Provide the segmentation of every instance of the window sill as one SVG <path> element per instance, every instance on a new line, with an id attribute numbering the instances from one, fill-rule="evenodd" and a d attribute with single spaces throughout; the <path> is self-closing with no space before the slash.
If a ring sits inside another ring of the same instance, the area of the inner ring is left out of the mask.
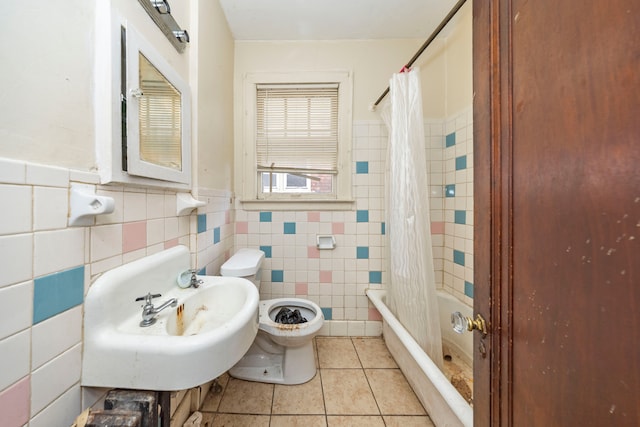
<path id="1" fill-rule="evenodd" d="M 328 211 L 353 210 L 355 204 L 355 200 L 339 199 L 333 199 L 329 200 L 325 199 L 288 200 L 266 200 L 246 199 L 238 201 L 242 208 L 247 211 Z"/>

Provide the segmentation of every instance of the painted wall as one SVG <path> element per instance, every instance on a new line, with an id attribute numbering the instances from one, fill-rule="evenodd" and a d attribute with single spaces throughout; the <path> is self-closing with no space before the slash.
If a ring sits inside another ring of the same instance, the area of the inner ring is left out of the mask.
<path id="1" fill-rule="evenodd" d="M 271 71 L 304 71 L 353 70 L 353 120 L 378 120 L 378 115 L 369 111 L 369 105 L 373 103 L 388 85 L 391 74 L 398 71 L 402 66 L 416 51 L 423 40 L 393 40 L 289 41 L 272 42 L 262 41 L 236 41 L 235 58 L 235 89 L 236 99 L 241 99 L 241 90 L 242 76 L 248 72 Z M 241 103 L 236 103 L 236 117 L 242 110 Z M 237 130 L 238 120 L 236 120 L 236 133 L 240 134 Z"/>
<path id="2" fill-rule="evenodd" d="M 93 113 L 93 48 L 95 40 L 94 22 L 95 2 L 72 0 L 44 6 L 34 1 L 8 0 L 3 2 L 0 23 L 8 34 L 0 45 L 0 55 L 2 86 L 0 93 L 0 156 L 85 170 L 90 170 L 95 164 Z"/>
<path id="3" fill-rule="evenodd" d="M 194 93 L 194 103 L 195 111 L 193 132 L 197 146 L 197 157 L 194 163 L 197 167 L 197 182 L 199 187 L 231 191 L 233 174 L 233 96 L 234 42 L 218 1 L 200 1 L 194 3 L 192 15 L 192 29 L 197 27 L 197 37 L 193 38 L 190 48 L 193 56 L 191 75 L 191 82 Z"/>

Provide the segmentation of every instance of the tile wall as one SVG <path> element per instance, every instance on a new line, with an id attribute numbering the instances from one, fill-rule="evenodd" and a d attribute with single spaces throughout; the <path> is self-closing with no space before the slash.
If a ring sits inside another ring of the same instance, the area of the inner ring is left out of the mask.
<path id="1" fill-rule="evenodd" d="M 262 249 L 266 255 L 262 276 L 261 298 L 298 297 L 314 301 L 321 307 L 326 320 L 322 334 L 337 336 L 380 335 L 380 314 L 370 306 L 364 291 L 370 287 L 382 287 L 385 279 L 384 216 L 384 175 L 387 135 L 386 127 L 379 121 L 361 121 L 354 124 L 353 178 L 353 194 L 356 200 L 354 211 L 245 211 L 240 208 L 236 209 L 235 238 L 236 248 L 253 247 Z M 337 246 L 332 250 L 317 250 L 316 235 L 334 235 Z"/>
<path id="2" fill-rule="evenodd" d="M 130 187 L 98 185 L 97 174 L 0 159 L 0 198 L 4 201 L 0 215 L 0 349 L 0 425 L 21 426 L 29 423 L 30 427 L 71 425 L 83 407 L 91 406 L 105 391 L 80 387 L 82 341 L 82 306 L 85 294 L 93 280 L 103 272 L 123 264 L 179 244 L 186 244 L 196 254 L 199 268 L 211 269 L 230 248 L 233 240 L 228 195 L 208 190 L 204 192 L 208 206 L 200 209 L 206 220 L 206 232 L 197 233 L 199 215 L 176 216 L 176 194 L 172 192 Z M 113 197 L 116 207 L 113 214 L 98 216 L 93 227 L 67 227 L 69 190 L 72 183 L 94 184 L 98 194 Z"/>
<path id="3" fill-rule="evenodd" d="M 266 252 L 261 298 L 293 296 L 311 299 L 320 305 L 327 321 L 322 334 L 338 336 L 379 335 L 381 318 L 375 309 L 370 307 L 364 289 L 386 286 L 385 258 L 384 183 L 387 131 L 381 121 L 361 121 L 354 124 L 353 188 L 356 204 L 354 211 L 257 212 L 234 209 L 231 192 L 200 188 L 199 199 L 207 203 L 189 216 L 176 216 L 175 192 L 122 186 L 100 186 L 97 174 L 0 159 L 0 196 L 6 209 L 0 210 L 0 368 L 0 412 L 6 425 L 38 427 L 53 425 L 70 425 L 81 410 L 101 396 L 101 390 L 80 389 L 82 334 L 82 304 L 89 285 L 102 272 L 178 244 L 188 245 L 194 255 L 193 265 L 206 274 L 218 274 L 221 264 L 239 247 L 258 247 Z M 470 109 L 444 120 L 425 121 L 426 148 L 430 175 L 432 232 L 438 285 L 471 305 L 473 294 L 473 190 L 472 115 Z M 112 214 L 99 216 L 91 227 L 67 227 L 69 190 L 72 183 L 94 184 L 98 194 L 114 198 L 116 208 Z M 317 250 L 316 237 L 319 233 L 336 236 L 335 250 Z"/>
<path id="4" fill-rule="evenodd" d="M 442 287 L 448 292 L 469 305 L 473 306 L 473 141 L 473 119 L 472 108 L 470 107 L 447 118 L 443 124 L 445 144 L 443 158 L 443 183 L 445 190 L 443 201 L 444 223 L 444 240 L 442 244 Z"/>
<path id="5" fill-rule="evenodd" d="M 266 255 L 262 279 L 261 298 L 298 297 L 312 300 L 320 306 L 327 320 L 323 334 L 335 336 L 376 335 L 380 333 L 379 314 L 369 304 L 364 292 L 366 288 L 384 287 L 386 283 L 384 201 L 384 175 L 388 133 L 382 121 L 359 121 L 354 124 L 353 177 L 353 193 L 357 202 L 353 211 L 299 211 L 293 212 L 236 210 L 235 248 L 253 247 L 262 249 Z M 430 202 L 435 267 L 438 286 L 472 306 L 473 291 L 473 190 L 471 108 L 446 119 L 425 119 L 425 134 L 431 197 Z M 336 240 L 336 248 L 332 250 L 317 250 L 315 241 L 317 235 L 332 234 Z"/>

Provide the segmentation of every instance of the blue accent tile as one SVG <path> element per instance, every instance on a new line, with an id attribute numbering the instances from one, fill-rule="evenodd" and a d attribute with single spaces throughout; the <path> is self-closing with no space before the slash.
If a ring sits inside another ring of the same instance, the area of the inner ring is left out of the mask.
<path id="1" fill-rule="evenodd" d="M 374 284 L 381 284 L 382 282 L 382 272 L 380 271 L 370 271 L 369 274 L 369 283 Z"/>
<path id="2" fill-rule="evenodd" d="M 453 259 L 456 264 L 463 266 L 465 265 L 465 256 L 464 252 L 456 250 L 454 250 L 453 253 Z"/>
<path id="3" fill-rule="evenodd" d="M 369 247 L 364 247 L 360 246 L 356 248 L 357 250 L 357 259 L 368 259 L 369 257 Z"/>
<path id="4" fill-rule="evenodd" d="M 260 246 L 259 249 L 265 253 L 265 258 L 271 258 L 272 256 L 272 246 Z"/>
<path id="5" fill-rule="evenodd" d="M 381 225 L 381 234 L 384 235 L 386 234 L 386 226 L 385 222 L 382 222 Z"/>
<path id="6" fill-rule="evenodd" d="M 214 232 L 213 243 L 215 244 L 219 243 L 221 239 L 220 234 L 221 232 L 220 227 L 216 227 L 213 231 Z"/>
<path id="7" fill-rule="evenodd" d="M 332 320 L 332 308 L 321 308 L 321 310 L 323 314 L 325 320 Z"/>
<path id="8" fill-rule="evenodd" d="M 445 197 L 455 197 L 455 184 L 450 184 L 445 186 Z"/>
<path id="9" fill-rule="evenodd" d="M 260 212 L 260 222 L 272 222 L 272 212 Z"/>
<path id="10" fill-rule="evenodd" d="M 467 156 L 466 155 L 462 156 L 456 157 L 455 162 L 455 166 L 456 170 L 462 170 L 467 168 Z"/>
<path id="11" fill-rule="evenodd" d="M 284 234 L 296 234 L 296 223 L 294 222 L 285 222 L 284 225 Z"/>
<path id="12" fill-rule="evenodd" d="M 204 267 L 199 270 L 198 270 L 197 274 L 200 275 L 207 275 L 206 272 L 206 267 Z"/>
<path id="13" fill-rule="evenodd" d="M 462 210 L 455 210 L 454 213 L 454 222 L 457 224 L 466 224 L 466 211 Z"/>
<path id="14" fill-rule="evenodd" d="M 34 280 L 33 313 L 33 323 L 35 324 L 83 303 L 84 287 L 84 266 L 80 266 L 75 268 L 41 277 Z"/>
<path id="15" fill-rule="evenodd" d="M 464 291 L 465 295 L 471 298 L 475 297 L 474 296 L 474 284 L 467 281 L 465 281 L 465 287 Z"/>
<path id="16" fill-rule="evenodd" d="M 356 162 L 356 173 L 359 174 L 368 174 L 368 161 L 360 161 Z"/>
<path id="17" fill-rule="evenodd" d="M 356 221 L 359 222 L 369 222 L 369 211 L 367 210 L 357 210 L 356 215 Z"/>
<path id="18" fill-rule="evenodd" d="M 454 132 L 447 135 L 446 134 L 445 141 L 445 146 L 448 147 L 454 146 L 456 143 L 456 136 L 455 132 Z"/>
<path id="19" fill-rule="evenodd" d="M 284 271 L 282 270 L 272 270 L 271 275 L 271 282 L 283 282 L 284 280 Z"/>
<path id="20" fill-rule="evenodd" d="M 197 217 L 197 233 L 201 233 L 206 231 L 207 227 L 206 214 L 198 214 Z"/>

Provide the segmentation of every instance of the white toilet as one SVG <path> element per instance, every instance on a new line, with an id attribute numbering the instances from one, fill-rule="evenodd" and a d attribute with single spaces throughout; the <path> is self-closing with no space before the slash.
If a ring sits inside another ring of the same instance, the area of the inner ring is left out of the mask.
<path id="1" fill-rule="evenodd" d="M 296 298 L 278 298 L 259 302 L 259 331 L 251 347 L 239 362 L 228 373 L 235 378 L 268 383 L 289 384 L 300 384 L 311 380 L 317 373 L 312 340 L 322 327 L 324 320 L 323 314 L 319 306 L 312 301 Z M 244 248 L 239 250 L 221 266 L 221 276 L 242 277 L 252 281 L 259 289 L 260 285 L 261 265 L 265 255 L 261 250 Z M 283 306 L 293 311 L 297 309 L 308 322 L 293 324 L 282 324 L 275 321 L 276 316 Z"/>

